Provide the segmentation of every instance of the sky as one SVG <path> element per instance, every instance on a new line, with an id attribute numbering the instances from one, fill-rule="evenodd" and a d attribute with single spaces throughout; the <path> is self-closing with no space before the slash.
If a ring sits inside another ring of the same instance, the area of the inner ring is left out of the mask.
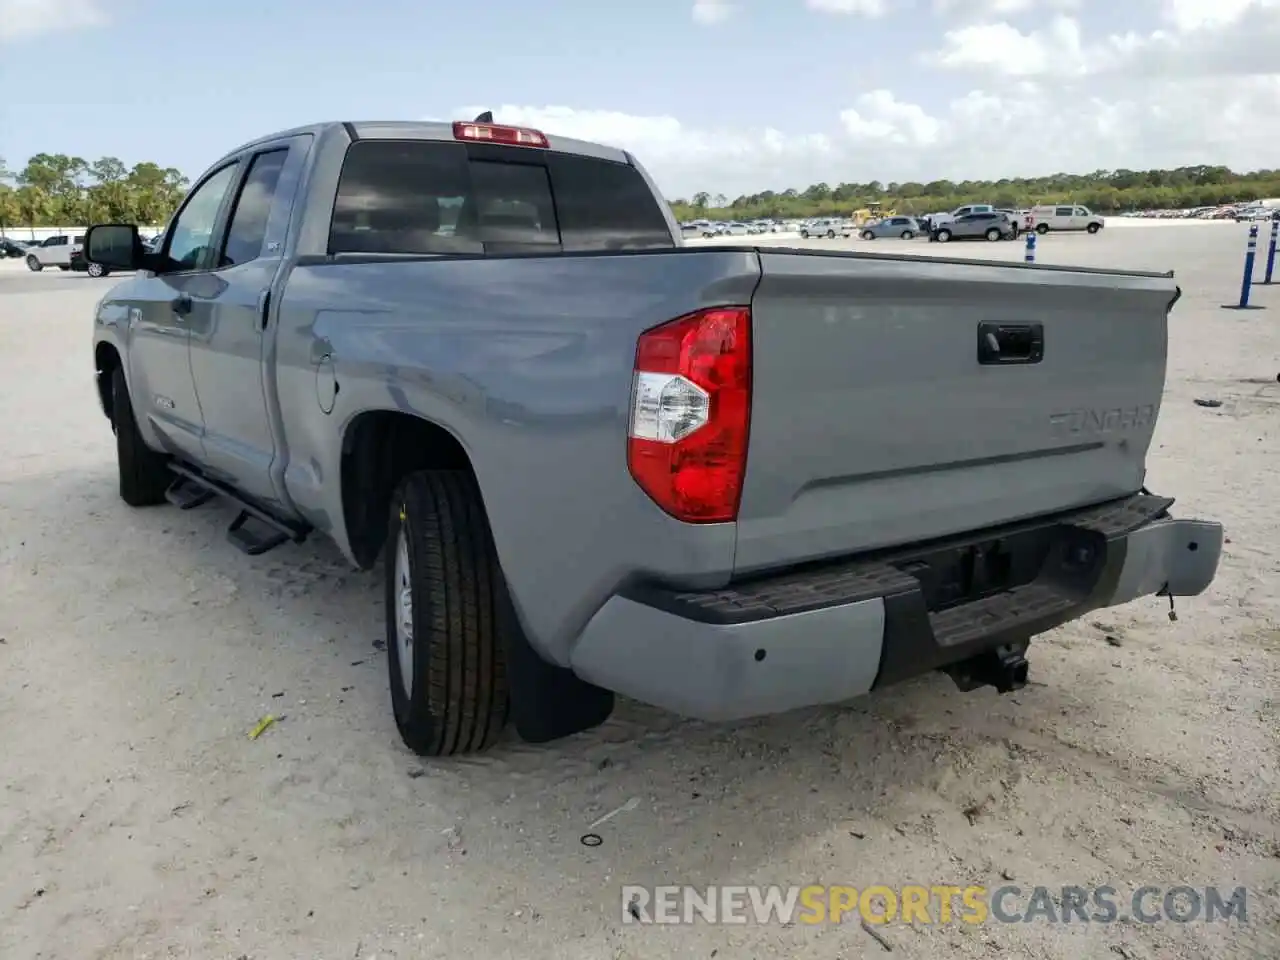
<path id="1" fill-rule="evenodd" d="M 470 0 L 226 0 L 192 6 L 170 0 L 0 0 L 0 157 L 16 168 L 37 151 L 158 162 L 194 177 L 239 143 L 281 129 L 321 120 L 468 119 L 489 108 L 497 119 L 633 150 L 672 200 L 701 190 L 729 196 L 828 182 L 989 179 L 1122 168 L 1143 169 L 1205 163 L 1245 170 L 1280 167 L 1280 0 L 644 0 Z"/>

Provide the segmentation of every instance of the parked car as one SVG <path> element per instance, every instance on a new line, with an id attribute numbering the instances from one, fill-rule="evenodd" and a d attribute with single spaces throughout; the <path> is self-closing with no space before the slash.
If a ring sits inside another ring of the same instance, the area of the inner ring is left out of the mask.
<path id="1" fill-rule="evenodd" d="M 160 253 L 142 252 L 135 226 L 94 225 L 85 240 L 88 262 L 139 273 L 111 288 L 95 308 L 91 332 L 99 400 L 114 432 L 120 497 L 129 505 L 195 507 L 217 496 L 239 508 L 227 537 L 248 555 L 323 534 L 359 569 L 385 564 L 386 655 L 393 716 L 405 744 L 426 756 L 481 750 L 495 741 L 509 715 L 524 738 L 541 742 L 603 722 L 618 693 L 694 717 L 718 721 L 841 701 L 937 669 L 963 688 L 1024 686 L 1031 637 L 1095 610 L 1151 595 L 1194 596 L 1214 580 L 1224 539 L 1219 523 L 1171 517 L 1171 501 L 1142 486 L 1165 381 L 1168 316 L 1180 293 L 1171 274 L 943 261 L 923 257 L 684 246 L 668 207 L 641 166 L 623 150 L 490 123 L 333 123 L 263 137 L 231 151 L 199 177 L 179 208 Z"/>
<path id="2" fill-rule="evenodd" d="M 34 272 L 39 272 L 46 267 L 56 267 L 64 271 L 71 269 L 73 255 L 80 251 L 84 240 L 84 236 L 60 234 L 48 237 L 39 243 L 27 249 L 25 258 L 28 268 Z"/>
<path id="3" fill-rule="evenodd" d="M 1015 234 L 1015 228 L 1006 214 L 991 211 L 966 214 L 935 227 L 929 238 L 939 242 L 948 242 L 952 240 L 979 239 L 994 241 L 1012 238 Z"/>
<path id="4" fill-rule="evenodd" d="M 865 224 L 861 229 L 860 236 L 866 240 L 871 240 L 888 237 L 894 237 L 904 239 L 911 239 L 926 232 L 921 224 L 911 217 L 897 216 L 883 219 L 874 223 Z"/>
<path id="5" fill-rule="evenodd" d="M 25 258 L 28 252 L 28 248 L 19 242 L 11 240 L 7 238 L 0 238 L 0 258 Z"/>
<path id="6" fill-rule="evenodd" d="M 94 278 L 101 278 L 109 276 L 111 270 L 100 263 L 91 263 L 85 258 L 82 248 L 72 252 L 70 263 L 70 270 L 74 272 L 84 272 Z"/>
<path id="7" fill-rule="evenodd" d="M 801 237 L 807 239 L 811 237 L 825 237 L 830 239 L 834 238 L 841 233 L 842 227 L 841 221 L 834 219 L 818 219 L 802 224 L 800 231 Z"/>
<path id="8" fill-rule="evenodd" d="M 1085 231 L 1092 235 L 1103 229 L 1105 222 L 1102 217 L 1092 213 L 1087 207 L 1076 205 L 1046 205 L 1033 207 L 1030 212 L 1030 221 L 1037 233 L 1044 234 L 1050 231 Z"/>
<path id="9" fill-rule="evenodd" d="M 935 229 L 945 223 L 951 222 L 973 214 L 983 214 L 996 212 L 996 208 L 989 204 L 967 204 L 958 207 L 949 212 L 929 215 L 931 229 Z"/>

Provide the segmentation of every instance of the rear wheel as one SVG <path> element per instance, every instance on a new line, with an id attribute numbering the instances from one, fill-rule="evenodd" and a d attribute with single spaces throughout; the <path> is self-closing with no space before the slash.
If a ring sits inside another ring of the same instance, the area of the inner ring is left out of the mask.
<path id="1" fill-rule="evenodd" d="M 26 258 L 26 264 L 31 272 L 40 272 L 43 268 L 43 266 L 35 255 L 28 255 Z"/>
<path id="2" fill-rule="evenodd" d="M 947 242 L 951 239 L 952 235 L 950 231 L 944 228 L 939 230 L 937 233 L 937 240 L 940 242 Z"/>
<path id="3" fill-rule="evenodd" d="M 395 721 L 405 745 L 422 756 L 440 756 L 483 751 L 497 740 L 507 720 L 509 708 L 506 662 L 500 630 L 503 578 L 477 485 L 468 472 L 427 470 L 411 474 L 402 481 L 392 500 L 386 546 L 386 628 L 390 690 Z"/>
<path id="4" fill-rule="evenodd" d="M 829 239 L 834 239 L 836 235 L 834 230 L 828 230 L 825 236 Z"/>
<path id="5" fill-rule="evenodd" d="M 1047 224 L 1042 223 L 1037 225 L 1035 229 L 1038 234 L 1043 235 L 1048 233 L 1050 228 Z"/>
<path id="6" fill-rule="evenodd" d="M 1002 232 L 996 228 L 990 228 L 985 235 L 987 240 L 992 242 L 1001 240 L 1002 236 Z"/>
<path id="7" fill-rule="evenodd" d="M 867 240 L 875 240 L 875 235 L 872 231 L 868 230 L 861 234 L 862 239 Z"/>
<path id="8" fill-rule="evenodd" d="M 802 230 L 800 234 L 803 239 L 808 239 L 810 235 L 807 230 Z"/>
<path id="9" fill-rule="evenodd" d="M 167 459 L 146 446 L 137 426 L 128 388 L 122 368 L 116 366 L 111 375 L 112 405 L 112 423 L 116 438 L 120 497 L 127 504 L 134 507 L 152 506 L 165 502 L 165 493 L 173 478 L 167 466 Z"/>
<path id="10" fill-rule="evenodd" d="M 95 262 L 87 265 L 86 270 L 89 277 L 96 278 L 104 277 L 108 275 L 107 269 L 100 264 Z"/>
<path id="11" fill-rule="evenodd" d="M 906 230 L 901 233 L 901 238 L 905 240 L 910 240 L 914 238 L 914 233 L 910 230 Z"/>

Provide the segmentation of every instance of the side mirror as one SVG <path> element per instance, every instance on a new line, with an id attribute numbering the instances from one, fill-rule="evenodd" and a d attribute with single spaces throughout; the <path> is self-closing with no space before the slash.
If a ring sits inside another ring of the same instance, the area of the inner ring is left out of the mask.
<path id="1" fill-rule="evenodd" d="M 112 270 L 121 271 L 130 271 L 142 268 L 146 260 L 146 252 L 136 225 L 116 224 L 98 224 L 90 227 L 86 232 L 83 243 L 83 256 L 88 263 L 95 263 Z"/>

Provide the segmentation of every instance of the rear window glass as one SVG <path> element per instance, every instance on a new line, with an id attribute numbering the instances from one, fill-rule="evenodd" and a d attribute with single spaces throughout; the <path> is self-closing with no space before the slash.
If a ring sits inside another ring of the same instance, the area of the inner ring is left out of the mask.
<path id="1" fill-rule="evenodd" d="M 348 150 L 338 185 L 329 243 L 330 253 L 451 254 L 574 252 L 674 247 L 665 217 L 640 173 L 630 165 L 575 155 L 511 148 L 511 160 L 474 157 L 465 144 L 434 141 L 369 140 L 355 142 Z"/>

